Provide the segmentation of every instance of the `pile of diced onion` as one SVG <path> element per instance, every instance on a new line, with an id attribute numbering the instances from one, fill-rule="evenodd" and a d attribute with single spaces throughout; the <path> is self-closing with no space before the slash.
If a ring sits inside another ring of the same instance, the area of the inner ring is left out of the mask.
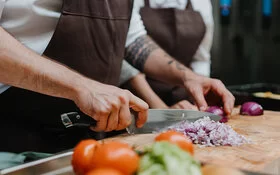
<path id="1" fill-rule="evenodd" d="M 170 129 L 178 131 L 183 133 L 190 138 L 193 142 L 193 143 L 205 146 L 239 146 L 246 143 L 249 143 L 249 140 L 248 140 L 243 136 L 234 131 L 229 125 L 211 120 L 208 116 L 198 120 L 192 123 L 185 121 L 175 126 L 168 128 Z"/>

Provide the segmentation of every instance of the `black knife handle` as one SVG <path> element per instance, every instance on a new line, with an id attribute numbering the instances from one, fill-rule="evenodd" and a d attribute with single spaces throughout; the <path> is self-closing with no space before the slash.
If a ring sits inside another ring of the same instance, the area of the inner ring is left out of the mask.
<path id="1" fill-rule="evenodd" d="M 61 119 L 62 123 L 66 128 L 73 127 L 87 127 L 96 126 L 96 124 L 97 122 L 92 118 L 86 115 L 81 112 L 80 113 L 76 112 L 71 112 L 67 113 L 61 114 Z"/>

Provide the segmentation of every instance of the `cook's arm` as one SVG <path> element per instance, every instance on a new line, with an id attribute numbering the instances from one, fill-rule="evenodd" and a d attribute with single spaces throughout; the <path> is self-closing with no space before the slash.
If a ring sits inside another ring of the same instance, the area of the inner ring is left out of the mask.
<path id="1" fill-rule="evenodd" d="M 234 104 L 234 98 L 232 94 L 226 89 L 224 85 L 220 80 L 212 79 L 202 76 L 196 74 L 170 56 L 164 51 L 156 45 L 156 44 L 148 35 L 143 35 L 139 37 L 131 44 L 126 48 L 126 59 L 133 65 L 140 70 L 142 70 L 146 75 L 162 81 L 176 85 L 184 86 L 189 94 L 193 97 L 196 104 L 200 110 L 205 110 L 208 105 L 206 101 L 205 96 L 209 94 L 214 94 L 216 99 L 220 99 L 227 114 L 230 114 L 233 108 Z"/>
<path id="2" fill-rule="evenodd" d="M 97 126 L 93 129 L 96 131 L 109 131 L 123 129 L 129 125 L 131 121 L 131 116 L 129 111 L 129 107 L 133 108 L 135 111 L 139 111 L 137 126 L 142 126 L 145 122 L 147 118 L 147 112 L 148 106 L 145 102 L 138 98 L 128 91 L 112 86 L 103 84 L 89 79 L 73 71 L 62 65 L 42 57 L 34 52 L 25 47 L 3 29 L 0 26 L 0 82 L 53 96 L 65 98 L 73 100 L 82 111 L 93 118 L 97 121 Z"/>
<path id="3" fill-rule="evenodd" d="M 223 104 L 226 113 L 230 114 L 234 104 L 234 98 L 232 94 L 226 89 L 224 85 L 220 80 L 212 79 L 206 77 L 200 76 L 194 73 L 183 65 L 176 61 L 161 49 L 147 36 L 139 11 L 141 7 L 140 1 L 136 1 L 134 5 L 130 26 L 127 38 L 126 47 L 126 59 L 134 66 L 140 70 L 144 71 L 146 75 L 169 83 L 180 85 L 185 87 L 187 91 L 194 99 L 197 105 L 201 110 L 206 109 L 207 103 L 204 97 L 208 94 L 214 93 L 216 98 L 220 99 Z"/>
<path id="4" fill-rule="evenodd" d="M 183 65 L 170 56 L 162 49 L 147 35 L 143 35 L 138 37 L 135 41 L 126 48 L 126 55 L 125 57 L 128 61 L 131 64 L 141 71 L 145 72 L 146 75 L 159 80 L 176 85 L 184 86 L 185 77 L 194 78 L 198 78 L 199 76 Z"/>
<path id="5" fill-rule="evenodd" d="M 0 82 L 14 86 L 23 88 L 53 96 L 61 97 L 71 99 L 73 99 L 76 91 L 75 87 L 80 86 L 79 84 L 83 84 L 83 77 L 62 65 L 56 63 L 50 60 L 44 58 L 30 50 L 25 47 L 9 34 L 2 28 L 0 27 L 0 69 Z"/>

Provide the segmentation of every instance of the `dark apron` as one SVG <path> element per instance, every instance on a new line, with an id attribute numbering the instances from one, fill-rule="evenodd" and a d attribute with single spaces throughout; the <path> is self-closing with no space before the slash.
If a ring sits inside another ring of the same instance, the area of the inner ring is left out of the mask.
<path id="1" fill-rule="evenodd" d="M 189 67 L 194 55 L 196 52 L 201 42 L 205 35 L 206 29 L 204 22 L 200 13 L 194 10 L 191 3 L 191 0 L 189 0 L 185 10 L 181 10 L 172 8 L 162 8 L 158 9 L 150 8 L 149 0 L 145 0 L 145 5 L 140 11 L 141 16 L 146 29 L 149 36 L 162 48 L 170 55 L 185 65 Z M 179 101 L 187 98 L 187 94 L 183 88 L 175 87 L 147 77 L 147 79 L 152 88 L 163 100 L 167 105 L 172 105 Z"/>
<path id="2" fill-rule="evenodd" d="M 116 85 L 118 84 L 121 67 L 121 63 L 124 56 L 125 43 L 128 30 L 132 7 L 133 0 L 65 0 L 62 9 L 62 13 L 53 36 L 43 55 L 66 65 L 84 75 L 90 78 L 107 84 Z M 65 129 L 62 125 L 60 115 L 67 112 L 79 111 L 78 107 L 70 100 L 53 97 L 13 87 L 12 87 L 0 95 L 1 116 L 0 132 L 1 138 L 0 151 L 19 152 L 27 151 L 50 152 L 56 152 L 74 147 L 77 142 L 85 138 L 91 138 L 100 139 L 105 137 L 105 134 L 92 132 L 87 128 L 79 128 Z"/>

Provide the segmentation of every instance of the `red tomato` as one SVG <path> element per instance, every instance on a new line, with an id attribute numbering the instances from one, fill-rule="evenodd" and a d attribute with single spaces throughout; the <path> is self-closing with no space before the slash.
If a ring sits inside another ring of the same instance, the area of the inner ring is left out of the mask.
<path id="1" fill-rule="evenodd" d="M 89 140 L 84 140 L 79 143 L 74 149 L 73 155 L 72 158 L 72 165 L 75 173 L 79 175 L 83 175 L 84 174 L 90 170 L 90 164 L 96 148 L 101 145 L 100 144 L 98 141 L 91 139 L 87 139 Z"/>
<path id="2" fill-rule="evenodd" d="M 140 159 L 136 152 L 134 151 L 132 147 L 127 144 L 119 142 L 116 142 L 112 141 L 114 142 L 109 142 L 105 143 L 101 146 L 96 149 L 93 157 L 91 165 L 92 165 L 92 169 L 99 168 L 112 168 L 117 170 L 121 172 L 125 175 L 130 175 L 136 172 L 139 164 Z"/>
<path id="3" fill-rule="evenodd" d="M 86 175 L 124 175 L 124 174 L 117 170 L 110 168 L 96 168 L 98 169 L 94 169 L 88 172 Z"/>
<path id="4" fill-rule="evenodd" d="M 168 131 L 161 133 L 155 137 L 155 141 L 167 141 L 171 143 L 173 143 L 180 147 L 182 149 L 188 152 L 192 155 L 194 154 L 194 150 L 193 145 L 190 139 L 183 134 L 175 131 L 169 130 L 171 131 Z"/>

